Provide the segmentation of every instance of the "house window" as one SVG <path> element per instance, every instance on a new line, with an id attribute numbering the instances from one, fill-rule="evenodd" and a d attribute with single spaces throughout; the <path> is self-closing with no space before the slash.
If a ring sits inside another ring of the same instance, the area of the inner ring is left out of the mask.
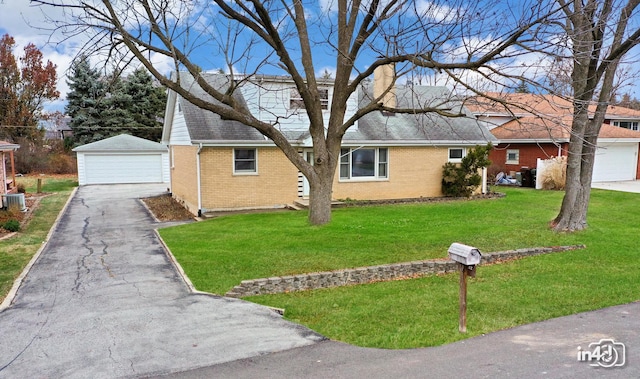
<path id="1" fill-rule="evenodd" d="M 290 109 L 301 109 L 299 110 L 305 109 L 304 101 L 303 101 L 302 97 L 299 92 L 295 87 L 290 90 Z M 324 110 L 328 110 L 329 100 L 329 92 L 328 88 L 318 88 L 319 97 L 320 97 L 321 108 Z"/>
<path id="2" fill-rule="evenodd" d="M 460 163 L 465 155 L 465 149 L 463 148 L 449 148 L 449 156 L 448 161 L 454 163 Z"/>
<path id="3" fill-rule="evenodd" d="M 637 131 L 639 130 L 639 126 L 637 121 L 614 121 L 612 125 L 625 128 L 632 130 Z"/>
<path id="4" fill-rule="evenodd" d="M 257 173 L 257 158 L 256 149 L 234 149 L 234 173 L 240 174 L 251 173 Z"/>
<path id="5" fill-rule="evenodd" d="M 519 164 L 519 150 L 517 149 L 508 149 L 506 153 L 506 164 Z"/>
<path id="6" fill-rule="evenodd" d="M 340 179 L 366 179 L 377 178 L 379 179 L 388 178 L 388 148 L 361 148 L 351 149 L 345 148 L 341 149 L 340 168 Z"/>

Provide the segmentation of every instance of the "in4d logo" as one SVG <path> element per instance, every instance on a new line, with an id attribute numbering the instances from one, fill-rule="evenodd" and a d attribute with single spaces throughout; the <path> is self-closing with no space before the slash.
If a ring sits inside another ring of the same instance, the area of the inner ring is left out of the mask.
<path id="1" fill-rule="evenodd" d="M 607 368 L 614 367 L 620 367 L 625 365 L 625 345 L 622 343 L 616 342 L 612 339 L 601 339 L 600 341 L 589 344 L 587 350 L 583 350 L 582 347 L 578 347 L 578 355 L 577 357 L 579 362 L 590 362 L 590 366 L 598 366 Z"/>

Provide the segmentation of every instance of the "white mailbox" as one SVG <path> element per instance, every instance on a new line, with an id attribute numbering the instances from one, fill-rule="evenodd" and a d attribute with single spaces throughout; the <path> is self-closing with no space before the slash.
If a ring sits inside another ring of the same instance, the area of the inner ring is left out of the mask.
<path id="1" fill-rule="evenodd" d="M 471 266 L 479 264 L 481 259 L 481 253 L 477 248 L 459 243 L 452 243 L 448 250 L 449 255 L 452 260 L 467 266 Z"/>

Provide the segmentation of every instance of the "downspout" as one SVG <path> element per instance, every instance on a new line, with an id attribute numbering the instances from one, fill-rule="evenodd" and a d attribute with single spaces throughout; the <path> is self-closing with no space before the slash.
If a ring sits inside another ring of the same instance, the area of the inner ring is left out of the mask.
<path id="1" fill-rule="evenodd" d="M 198 147 L 196 158 L 197 174 L 197 187 L 198 209 L 198 217 L 202 217 L 202 205 L 201 182 L 201 173 L 200 154 L 203 147 L 201 142 Z"/>

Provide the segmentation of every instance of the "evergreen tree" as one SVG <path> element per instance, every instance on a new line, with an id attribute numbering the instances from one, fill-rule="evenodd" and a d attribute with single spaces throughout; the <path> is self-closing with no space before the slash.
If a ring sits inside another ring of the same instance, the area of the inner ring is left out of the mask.
<path id="1" fill-rule="evenodd" d="M 87 57 L 82 57 L 74 62 L 71 68 L 72 75 L 67 82 L 70 88 L 67 98 L 68 103 L 65 109 L 66 112 L 71 118 L 69 125 L 73 132 L 74 139 L 77 144 L 84 144 L 104 138 L 105 136 L 101 130 L 102 124 L 102 113 L 105 105 L 104 100 L 106 92 L 105 87 L 99 72 L 91 67 Z"/>
<path id="2" fill-rule="evenodd" d="M 102 77 L 95 69 L 91 69 L 85 57 L 72 67 L 73 76 L 69 84 L 72 91 L 68 95 L 69 104 L 66 111 L 72 118 L 70 125 L 74 132 L 76 144 L 84 144 L 124 133 L 156 141 L 160 140 L 162 132 L 162 119 L 164 114 L 166 101 L 165 89 L 155 85 L 150 75 L 143 69 L 139 69 L 123 80 L 116 75 L 109 78 Z"/>
<path id="3" fill-rule="evenodd" d="M 139 137 L 157 141 L 161 138 L 166 101 L 166 93 L 164 88 L 154 84 L 152 77 L 145 69 L 138 69 L 128 77 L 123 86 L 123 91 L 129 103 L 127 108 L 133 120 L 131 134 L 135 135 Z"/>

